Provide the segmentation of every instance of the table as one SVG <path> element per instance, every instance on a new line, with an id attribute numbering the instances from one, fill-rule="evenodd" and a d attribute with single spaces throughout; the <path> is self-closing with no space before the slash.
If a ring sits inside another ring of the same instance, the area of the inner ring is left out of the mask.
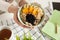
<path id="1" fill-rule="evenodd" d="M 31 30 L 31 29 L 24 28 L 20 26 L 15 22 L 13 18 L 13 14 L 9 14 L 7 11 L 6 5 L 2 4 L 5 6 L 2 6 L 1 5 L 2 2 L 0 0 L 0 4 L 1 8 L 0 6 L 0 10 L 3 10 L 7 12 L 1 15 L 0 16 L 0 27 L 5 26 L 6 26 L 10 27 L 14 35 L 14 36 L 15 37 L 10 40 L 15 40 L 16 35 L 20 35 L 19 36 L 21 39 L 22 40 L 22 38 L 24 33 L 24 31 L 27 36 L 29 31 L 30 33 L 31 34 L 33 39 L 36 40 L 40 40 L 41 37 L 42 39 L 43 40 L 50 40 L 50 39 L 43 35 L 41 33 L 39 29 L 40 28 L 42 27 L 37 28 L 39 27 L 35 27 L 35 28 Z M 43 1 L 39 2 L 41 1 L 34 1 L 39 3 L 42 4 L 43 3 L 42 7 L 43 7 L 47 17 L 49 18 L 50 16 L 49 12 L 44 8 L 48 6 L 48 3 Z M 11 4 L 7 3 L 6 2 L 7 6 Z M 32 1 L 30 0 L 30 2 L 34 2 Z M 41 26 L 43 24 L 42 22 Z M 6 7 L 4 8 L 2 7 Z M 4 9 L 6 8 L 6 10 Z M 44 22 L 44 21 L 43 20 L 43 22 Z"/>

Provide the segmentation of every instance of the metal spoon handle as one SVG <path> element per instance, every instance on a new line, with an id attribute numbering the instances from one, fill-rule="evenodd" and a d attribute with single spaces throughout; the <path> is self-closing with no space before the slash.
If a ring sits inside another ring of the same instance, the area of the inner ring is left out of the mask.
<path id="1" fill-rule="evenodd" d="M 0 10 L 0 15 L 5 13 L 5 11 Z"/>
<path id="2" fill-rule="evenodd" d="M 57 33 L 57 24 L 55 24 L 55 33 Z"/>

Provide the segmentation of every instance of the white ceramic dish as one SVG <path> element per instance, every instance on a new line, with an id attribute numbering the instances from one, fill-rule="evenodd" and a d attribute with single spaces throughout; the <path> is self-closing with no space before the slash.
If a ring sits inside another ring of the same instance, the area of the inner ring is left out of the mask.
<path id="1" fill-rule="evenodd" d="M 45 14 L 43 17 L 41 21 L 38 25 L 34 26 L 29 26 L 23 23 L 20 17 L 20 12 L 22 7 L 20 7 L 18 11 L 18 20 L 24 25 L 28 27 L 34 27 L 41 26 L 41 23 L 44 19 Z M 31 3 L 31 5 L 39 6 L 43 11 L 43 8 L 39 5 L 41 4 L 35 3 Z M 29 5 L 30 5 L 30 4 L 29 3 Z M 44 11 L 43 12 L 44 14 Z"/>

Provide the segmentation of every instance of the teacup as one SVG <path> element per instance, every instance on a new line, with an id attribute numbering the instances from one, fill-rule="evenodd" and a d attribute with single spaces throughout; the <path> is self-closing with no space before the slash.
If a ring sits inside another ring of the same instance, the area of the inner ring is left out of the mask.
<path id="1" fill-rule="evenodd" d="M 8 27 L 1 27 L 0 30 L 0 40 L 11 40 L 13 38 L 13 34 L 11 29 Z"/>

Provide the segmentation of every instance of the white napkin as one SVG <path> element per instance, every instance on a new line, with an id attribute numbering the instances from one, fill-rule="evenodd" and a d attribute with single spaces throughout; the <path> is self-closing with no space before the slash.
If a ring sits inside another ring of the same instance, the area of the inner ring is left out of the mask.
<path id="1" fill-rule="evenodd" d="M 10 4 L 2 0 L 0 0 L 0 10 L 7 11 L 8 7 Z"/>

